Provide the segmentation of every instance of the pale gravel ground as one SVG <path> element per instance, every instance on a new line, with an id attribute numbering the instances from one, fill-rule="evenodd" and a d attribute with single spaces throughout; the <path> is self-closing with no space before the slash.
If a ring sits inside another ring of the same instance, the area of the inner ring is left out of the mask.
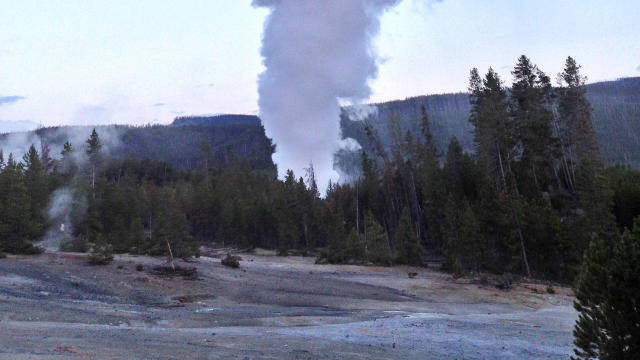
<path id="1" fill-rule="evenodd" d="M 312 258 L 242 255 L 241 271 L 220 266 L 219 259 L 201 258 L 196 264 L 201 280 L 162 279 L 134 269 L 139 262 L 148 268 L 163 261 L 147 257 L 119 256 L 113 264 L 103 267 L 88 266 L 83 255 L 45 254 L 37 257 L 10 257 L 0 261 L 0 359 L 432 359 L 567 359 L 572 351 L 572 328 L 576 315 L 571 306 L 572 298 L 568 289 L 557 288 L 554 295 L 532 292 L 533 286 L 543 291 L 546 286 L 529 284 L 507 292 L 454 280 L 448 275 L 427 269 L 315 265 Z M 407 271 L 418 271 L 417 279 L 408 279 Z M 185 295 L 194 296 L 182 304 L 176 297 Z"/>

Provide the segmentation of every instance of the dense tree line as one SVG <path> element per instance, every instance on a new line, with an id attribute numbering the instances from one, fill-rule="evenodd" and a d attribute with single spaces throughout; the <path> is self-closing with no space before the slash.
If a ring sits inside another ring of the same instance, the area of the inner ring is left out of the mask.
<path id="1" fill-rule="evenodd" d="M 387 146 L 374 126 L 365 126 L 372 153 L 360 152 L 359 161 L 362 174 L 351 183 L 330 184 L 326 194 L 320 197 L 312 164 L 304 175 L 289 172 L 284 180 L 274 179 L 272 167 L 232 153 L 223 164 L 216 160 L 215 145 L 201 140 L 193 170 L 180 170 L 163 161 L 118 157 L 107 151 L 96 129 L 84 143 L 65 143 L 59 159 L 53 160 L 45 141 L 39 151 L 33 146 L 20 162 L 10 156 L 1 166 L 0 221 L 2 248 L 4 252 L 34 252 L 33 242 L 42 238 L 47 230 L 63 238 L 63 248 L 87 251 L 93 243 L 120 252 L 162 255 L 171 251 L 182 257 L 197 255 L 199 245 L 214 242 L 246 248 L 261 247 L 279 250 L 282 255 L 291 249 L 310 252 L 321 248 L 319 261 L 419 265 L 430 259 L 442 259 L 444 268 L 459 273 L 480 271 L 507 272 L 565 281 L 575 278 L 582 262 L 582 253 L 594 233 L 604 241 L 614 241 L 623 227 L 630 227 L 639 210 L 639 172 L 621 167 L 605 169 L 601 162 L 583 79 L 574 60 L 569 58 L 561 75 L 562 87 L 552 87 L 548 76 L 523 55 L 513 69 L 513 86 L 508 90 L 492 68 L 482 78 L 475 68 L 470 75 L 471 111 L 468 119 L 473 129 L 475 152 L 465 151 L 455 136 L 451 138 L 446 153 L 440 151 L 433 134 L 433 125 L 426 107 L 419 109 L 420 126 L 416 132 L 402 126 L 402 116 L 391 114 L 386 131 L 392 142 Z M 62 232 L 46 211 L 62 188 L 69 197 L 68 227 Z"/>
<path id="2" fill-rule="evenodd" d="M 622 165 L 640 169 L 640 146 L 637 140 L 640 135 L 640 104 L 640 77 L 633 77 L 604 82 L 593 83 L 585 85 L 587 99 L 593 108 L 592 119 L 601 152 L 602 159 L 607 166 Z M 366 122 L 376 129 L 385 148 L 389 151 L 391 144 L 391 137 L 388 131 L 387 120 L 393 114 L 403 118 L 402 128 L 418 134 L 420 130 L 419 108 L 424 105 L 429 111 L 434 139 L 439 151 L 446 152 L 450 138 L 455 136 L 465 151 L 474 151 L 473 126 L 468 121 L 468 116 L 471 106 L 468 93 L 456 93 L 421 96 L 375 104 L 375 111 L 371 111 Z M 366 135 L 365 122 L 350 118 L 349 108 L 343 110 L 341 118 L 341 125 L 343 136 L 356 139 L 369 154 L 373 154 L 373 144 Z M 341 150 L 337 157 L 337 165 L 344 171 L 358 173 L 359 156 L 357 151 Z M 557 85 L 553 76 L 553 86 Z"/>
<path id="3" fill-rule="evenodd" d="M 427 255 L 442 255 L 444 268 L 460 273 L 472 271 L 507 272 L 563 281 L 572 280 L 581 268 L 583 252 L 594 234 L 609 242 L 618 238 L 620 229 L 631 225 L 632 218 L 637 214 L 638 172 L 627 168 L 604 168 L 591 118 L 592 108 L 586 97 L 585 80 L 576 61 L 569 57 L 560 76 L 561 86 L 553 87 L 548 76 L 523 55 L 512 71 L 513 85 L 508 89 L 492 68 L 483 76 L 475 69 L 471 70 L 469 91 L 471 101 L 469 120 L 473 130 L 474 152 L 465 152 L 457 138 L 452 137 L 446 153 L 440 153 L 432 132 L 432 124 L 425 107 L 420 110 L 420 129 L 418 133 L 403 126 L 401 115 L 390 115 L 386 135 L 392 140 L 386 145 L 375 127 L 365 122 L 365 131 L 371 151 L 361 153 L 361 175 L 353 185 L 337 185 L 328 193 L 327 200 L 345 220 L 345 231 L 359 233 L 365 250 L 371 244 L 367 233 L 372 222 L 384 231 L 388 257 L 381 258 L 399 263 L 410 262 L 402 257 L 407 227 L 417 240 L 414 249 L 422 248 Z M 344 250 L 354 246 L 344 246 L 328 254 L 339 254 L 332 261 L 344 261 Z M 352 258 L 359 258 L 363 251 L 357 250 Z"/>

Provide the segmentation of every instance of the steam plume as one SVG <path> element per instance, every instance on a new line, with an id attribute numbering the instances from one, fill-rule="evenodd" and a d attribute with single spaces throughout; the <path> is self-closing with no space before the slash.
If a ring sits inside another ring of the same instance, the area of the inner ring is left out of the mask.
<path id="1" fill-rule="evenodd" d="M 279 177 L 283 177 L 287 169 L 291 169 L 300 177 L 311 160 L 314 164 L 319 187 L 325 189 L 330 179 L 336 180 L 338 175 L 333 168 L 333 155 L 340 146 L 340 135 L 339 120 L 341 102 L 357 104 L 369 98 L 371 91 L 368 81 L 377 76 L 377 56 L 371 44 L 373 38 L 378 34 L 380 26 L 379 19 L 383 12 L 397 4 L 401 0 L 253 0 L 253 6 L 270 8 L 271 12 L 265 24 L 262 47 L 262 54 L 266 71 L 259 76 L 259 107 L 267 135 L 275 140 L 277 146 L 274 160 L 278 166 Z"/>

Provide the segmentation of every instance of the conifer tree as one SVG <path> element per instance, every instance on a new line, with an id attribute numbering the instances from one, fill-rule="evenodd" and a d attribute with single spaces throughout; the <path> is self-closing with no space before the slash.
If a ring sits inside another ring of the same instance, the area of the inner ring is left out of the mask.
<path id="1" fill-rule="evenodd" d="M 595 236 L 585 253 L 583 270 L 578 279 L 575 291 L 576 299 L 574 306 L 579 313 L 575 326 L 574 331 L 577 359 L 635 359 L 640 352 L 640 280 L 637 275 L 640 271 L 640 217 L 635 219 L 633 228 L 624 232 L 623 237 L 613 243 L 607 244 Z"/>
<path id="2" fill-rule="evenodd" d="M 526 56 L 522 55 L 512 72 L 514 79 L 510 97 L 509 108 L 516 138 L 516 151 L 514 155 L 519 159 L 517 167 L 519 171 L 518 182 L 522 193 L 530 197 L 538 197 L 541 191 L 546 191 L 553 177 L 553 161 L 555 154 L 554 150 L 556 142 L 553 136 L 553 114 L 549 101 L 551 89 L 549 78 L 532 63 Z"/>
<path id="3" fill-rule="evenodd" d="M 422 247 L 416 234 L 412 228 L 409 214 L 406 208 L 402 212 L 399 225 L 395 232 L 394 241 L 395 250 L 394 255 L 394 262 L 398 264 L 422 265 Z"/>
<path id="4" fill-rule="evenodd" d="M 518 259 L 522 262 L 523 271 L 527 276 L 531 275 L 527 254 L 525 240 L 522 228 L 522 202 L 513 168 L 517 138 L 513 121 L 508 112 L 507 93 L 498 74 L 490 67 L 484 79 L 480 79 L 477 69 L 471 70 L 469 89 L 471 93 L 470 99 L 472 106 L 470 117 L 470 121 L 474 127 L 474 138 L 478 162 L 500 199 L 502 212 L 493 215 L 502 219 L 501 230 L 494 233 L 497 237 L 502 232 L 509 234 L 514 233 L 516 237 L 504 236 L 496 242 L 503 242 L 508 249 L 519 249 Z"/>
<path id="5" fill-rule="evenodd" d="M 31 242 L 36 239 L 39 232 L 38 224 L 33 219 L 33 215 L 27 190 L 24 182 L 22 165 L 14 161 L 12 153 L 9 155 L 7 163 L 0 173 L 0 214 L 0 251 L 12 253 L 37 253 L 38 249 L 33 246 Z"/>
<path id="6" fill-rule="evenodd" d="M 562 86 L 559 91 L 558 109 L 560 136 L 565 147 L 568 166 L 566 183 L 570 184 L 569 188 L 578 200 L 572 207 L 577 207 L 579 216 L 574 221 L 574 230 L 585 243 L 592 233 L 596 233 L 605 240 L 614 239 L 617 235 L 617 231 L 611 210 L 612 206 L 612 193 L 607 183 L 596 137 L 591 120 L 591 106 L 586 97 L 585 78 L 580 73 L 580 67 L 572 57 L 568 57 L 564 69 L 560 76 Z M 582 248 L 587 245 L 583 243 Z"/>
<path id="7" fill-rule="evenodd" d="M 95 192 L 96 172 L 102 161 L 102 157 L 101 150 L 102 146 L 98 134 L 94 128 L 91 133 L 89 138 L 86 142 L 88 146 L 86 152 L 88 156 L 91 168 L 91 187 Z"/>
<path id="8" fill-rule="evenodd" d="M 347 238 L 345 246 L 344 257 L 343 255 L 344 261 L 353 260 L 357 262 L 360 262 L 366 259 L 366 255 L 364 243 L 360 234 L 353 228 L 352 228 Z"/>
<path id="9" fill-rule="evenodd" d="M 372 262 L 377 264 L 390 265 L 392 259 L 388 239 L 384 230 L 380 224 L 375 219 L 369 210 L 365 216 L 365 245 L 367 248 L 368 259 Z"/>
<path id="10" fill-rule="evenodd" d="M 426 226 L 422 224 L 422 221 L 417 222 L 417 229 L 425 234 L 418 233 L 419 238 L 423 239 L 427 239 L 429 244 L 434 248 L 439 248 L 441 244 L 442 234 L 442 209 L 445 201 L 444 186 L 442 179 L 442 172 L 440 168 L 439 159 L 440 155 L 434 142 L 429 118 L 425 106 L 421 105 L 421 129 L 423 137 L 422 145 L 418 141 L 418 153 L 417 166 L 420 173 L 420 181 L 417 185 L 413 179 L 414 175 L 410 172 L 411 180 L 411 190 L 417 200 L 419 192 L 422 195 L 419 200 L 412 204 L 414 216 L 412 218 L 420 220 L 424 217 Z"/>
<path id="11" fill-rule="evenodd" d="M 33 221 L 34 226 L 33 230 L 34 232 L 33 237 L 39 237 L 44 227 L 45 220 L 43 216 L 42 210 L 46 204 L 48 196 L 48 187 L 43 167 L 38 153 L 33 143 L 23 158 L 24 168 L 23 177 L 30 203 L 31 213 L 30 217 Z"/>

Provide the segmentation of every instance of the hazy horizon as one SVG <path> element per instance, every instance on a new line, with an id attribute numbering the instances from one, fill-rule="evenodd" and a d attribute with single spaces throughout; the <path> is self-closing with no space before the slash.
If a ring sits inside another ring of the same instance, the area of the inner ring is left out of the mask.
<path id="1" fill-rule="evenodd" d="M 0 121 L 29 121 L 46 126 L 61 125 L 170 123 L 176 116 L 223 113 L 258 114 L 257 77 L 264 69 L 260 52 L 262 32 L 267 10 L 252 7 L 250 1 L 228 3 L 193 1 L 176 4 L 166 1 L 114 2 L 104 3 L 71 0 L 54 4 L 31 1 L 8 1 L 0 4 L 0 20 L 4 29 L 0 33 Z M 547 3 L 532 1 L 514 4 L 505 0 L 479 4 L 469 1 L 426 2 L 406 0 L 382 16 L 380 34 L 375 40 L 379 66 L 378 77 L 370 82 L 372 94 L 367 102 L 382 102 L 415 96 L 465 91 L 469 68 L 478 67 L 482 72 L 492 65 L 508 85 L 511 81 L 510 71 L 519 55 L 526 54 L 554 79 L 568 55 L 576 57 L 590 83 L 640 75 L 640 42 L 635 35 L 640 31 L 637 19 L 640 14 L 640 4 L 633 1 L 608 2 L 594 1 Z M 568 17 L 569 13 L 582 15 Z"/>

